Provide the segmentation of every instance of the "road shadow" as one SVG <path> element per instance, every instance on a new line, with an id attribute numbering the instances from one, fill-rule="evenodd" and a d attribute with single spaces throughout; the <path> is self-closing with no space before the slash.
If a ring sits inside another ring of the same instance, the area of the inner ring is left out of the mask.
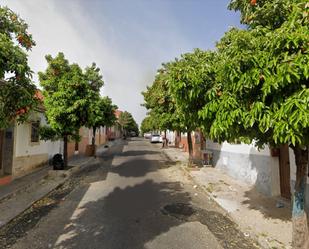
<path id="1" fill-rule="evenodd" d="M 106 196 L 96 201 L 90 202 L 81 207 L 81 212 L 71 221 L 71 225 L 66 227 L 61 233 L 69 235 L 62 238 L 64 239 L 53 246 L 57 249 L 64 248 L 70 249 L 73 248 L 96 248 L 119 249 L 140 249 L 144 248 L 145 243 L 166 232 L 172 227 L 180 225 L 183 221 L 163 215 L 160 211 L 164 204 L 173 201 L 180 201 L 184 203 L 189 203 L 191 199 L 189 194 L 183 191 L 180 183 L 169 183 L 171 182 L 156 183 L 151 180 L 147 180 L 142 183 L 127 187 L 123 189 L 116 188 Z"/>
<path id="2" fill-rule="evenodd" d="M 141 159 L 137 158 L 129 161 L 126 161 L 117 166 L 110 168 L 110 172 L 118 174 L 119 176 L 126 177 L 142 177 L 149 173 L 159 170 L 158 160 L 151 160 Z"/>
<path id="3" fill-rule="evenodd" d="M 129 150 L 131 151 L 127 151 L 123 152 L 117 156 L 126 157 L 141 156 L 152 155 L 156 155 L 161 153 L 159 151 L 145 150 Z"/>
<path id="4" fill-rule="evenodd" d="M 291 209 L 291 205 L 289 200 L 285 200 L 279 197 L 268 197 L 257 192 L 258 191 L 254 188 L 250 189 L 252 190 L 246 191 L 244 196 L 248 199 L 242 202 L 242 204 L 247 205 L 249 209 L 257 210 L 258 211 L 263 214 L 264 217 L 268 219 L 279 219 L 283 221 L 290 221 L 292 213 Z"/>
<path id="5" fill-rule="evenodd" d="M 250 148 L 249 159 L 250 165 L 252 170 L 256 172 L 256 179 L 254 185 L 250 190 L 245 192 L 243 196 L 247 199 L 241 203 L 247 205 L 251 209 L 256 210 L 263 214 L 264 217 L 268 219 L 279 219 L 283 221 L 291 221 L 291 204 L 290 200 L 285 199 L 279 196 L 272 196 L 273 189 L 275 188 L 273 184 L 277 184 L 276 188 L 279 188 L 279 195 L 280 193 L 280 181 L 279 176 L 275 177 L 276 173 L 275 168 L 279 166 L 278 158 L 269 156 L 259 155 L 255 154 L 257 153 L 255 148 Z"/>

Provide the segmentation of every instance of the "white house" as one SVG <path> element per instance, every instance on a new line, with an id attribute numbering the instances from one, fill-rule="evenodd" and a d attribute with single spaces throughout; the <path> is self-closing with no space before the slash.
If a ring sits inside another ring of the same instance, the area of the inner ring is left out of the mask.
<path id="1" fill-rule="evenodd" d="M 59 141 L 54 142 L 48 141 L 43 141 L 39 139 L 38 129 L 40 125 L 46 125 L 46 120 L 43 112 L 39 111 L 34 111 L 30 116 L 27 122 L 20 124 L 15 123 L 11 128 L 5 130 L 2 136 L 0 137 L 2 148 L 0 155 L 0 176 L 6 176 L 12 179 L 22 176 L 30 172 L 34 169 L 47 163 L 50 158 L 55 154 L 60 152 L 61 146 L 61 142 Z"/>

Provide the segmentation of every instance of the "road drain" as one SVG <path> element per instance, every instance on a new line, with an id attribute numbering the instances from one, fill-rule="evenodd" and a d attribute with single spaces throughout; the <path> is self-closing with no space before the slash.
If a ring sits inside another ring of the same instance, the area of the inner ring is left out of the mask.
<path id="1" fill-rule="evenodd" d="M 196 213 L 196 211 L 190 204 L 184 203 L 173 203 L 165 206 L 161 209 L 162 213 L 166 215 L 171 215 L 180 218 L 184 217 L 188 217 Z"/>

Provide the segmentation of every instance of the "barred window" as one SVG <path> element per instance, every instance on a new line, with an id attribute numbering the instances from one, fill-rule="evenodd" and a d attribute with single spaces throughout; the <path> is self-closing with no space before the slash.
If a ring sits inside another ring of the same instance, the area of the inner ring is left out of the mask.
<path id="1" fill-rule="evenodd" d="M 34 121 L 32 122 L 31 123 L 31 143 L 35 143 L 39 142 L 39 133 L 40 121 Z"/>

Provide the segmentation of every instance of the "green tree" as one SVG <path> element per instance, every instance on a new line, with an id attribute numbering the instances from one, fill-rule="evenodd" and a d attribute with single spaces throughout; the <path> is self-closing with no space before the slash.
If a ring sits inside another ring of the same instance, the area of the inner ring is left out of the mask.
<path id="1" fill-rule="evenodd" d="M 277 146 L 288 143 L 294 152 L 297 169 L 295 188 L 293 196 L 293 248 L 308 248 L 308 230 L 306 213 L 304 209 L 305 199 L 306 174 L 308 166 L 309 122 L 309 114 L 308 110 L 309 100 L 308 80 L 309 76 L 308 64 L 309 60 L 308 42 L 309 32 L 308 14 L 309 6 L 303 1 L 282 1 L 289 9 L 288 14 L 280 14 L 280 21 L 264 23 L 261 15 L 265 15 L 265 21 L 272 12 L 268 6 L 277 1 L 257 1 L 255 6 L 248 6 L 249 11 L 240 7 L 245 5 L 245 1 L 233 1 L 231 6 L 242 11 L 242 16 L 247 15 L 254 8 L 253 12 L 260 14 L 252 17 L 250 30 L 241 30 L 233 29 L 225 35 L 217 45 L 220 56 L 216 77 L 216 84 L 206 97 L 210 99 L 199 113 L 206 123 L 211 124 L 209 131 L 210 136 L 220 142 L 226 140 L 232 142 L 238 141 L 249 142 L 255 140 L 257 146 L 261 147 L 266 144 Z M 219 98 L 210 92 L 220 91 Z"/>
<path id="2" fill-rule="evenodd" d="M 129 132 L 133 131 L 137 134 L 139 133 L 138 126 L 136 122 L 130 112 L 125 111 L 121 113 L 118 119 L 118 122 L 121 127 L 122 131 L 124 135 L 128 135 Z"/>
<path id="3" fill-rule="evenodd" d="M 214 81 L 215 75 L 213 68 L 213 62 L 215 58 L 215 53 L 210 51 L 203 51 L 199 49 L 196 49 L 191 53 L 182 54 L 180 59 L 177 59 L 168 66 L 168 86 L 172 99 L 175 101 L 176 111 L 180 120 L 181 125 L 185 128 L 187 135 L 189 154 L 189 160 L 192 161 L 193 157 L 193 148 L 191 136 L 191 132 L 200 127 L 200 120 L 197 112 L 205 105 L 206 100 L 206 94 L 211 87 Z"/>
<path id="4" fill-rule="evenodd" d="M 178 132 L 185 130 L 180 121 L 179 115 L 176 108 L 175 102 L 169 92 L 168 79 L 169 75 L 167 74 L 169 73 L 168 69 L 169 63 L 161 65 L 163 66 L 158 70 L 154 81 L 150 87 L 147 87 L 146 91 L 141 93 L 144 97 L 144 102 L 143 106 L 149 110 L 147 119 L 145 119 L 145 124 L 141 123 L 144 125 L 148 125 L 149 129 L 151 127 L 150 131 L 159 130 L 164 131 L 171 130 L 175 130 Z"/>
<path id="5" fill-rule="evenodd" d="M 154 124 L 154 120 L 153 120 L 152 116 L 149 115 L 145 117 L 141 123 L 141 128 L 140 126 L 141 132 L 142 134 L 153 131 L 153 130 L 157 129 Z"/>
<path id="6" fill-rule="evenodd" d="M 112 100 L 108 97 L 101 97 L 97 100 L 91 104 L 90 115 L 89 120 L 87 124 L 87 126 L 92 128 L 93 132 L 92 141 L 92 145 L 94 148 L 95 144 L 95 138 L 96 130 L 98 127 L 105 126 L 111 126 L 116 122 L 116 118 L 115 113 L 117 106 L 112 104 Z"/>
<path id="7" fill-rule="evenodd" d="M 233 0 L 229 5 L 230 10 L 240 11 L 241 17 L 241 23 L 248 25 L 249 28 L 254 28 L 260 26 L 267 27 L 271 29 L 275 29 L 281 26 L 286 20 L 291 8 L 290 5 L 292 1 L 290 0 Z M 305 2 L 302 0 L 293 0 L 294 4 L 295 3 Z"/>
<path id="8" fill-rule="evenodd" d="M 96 129 L 103 123 L 105 118 L 104 115 L 103 111 L 105 102 L 103 100 L 100 96 L 100 89 L 102 88 L 104 84 L 103 77 L 100 72 L 100 70 L 94 62 L 91 66 L 86 68 L 85 71 L 85 78 L 89 85 L 89 97 L 91 98 L 91 102 L 90 102 L 87 110 L 88 112 L 86 124 L 86 127 L 91 128 L 92 128 L 93 133 L 92 138 L 92 145 L 94 149 L 95 143 L 95 139 Z"/>
<path id="9" fill-rule="evenodd" d="M 26 120 L 30 109 L 36 104 L 35 93 L 36 87 L 31 81 L 32 73 L 28 64 L 28 56 L 26 52 L 30 50 L 35 44 L 31 34 L 28 33 L 28 25 L 15 13 L 7 7 L 0 6 L 0 131 L 8 127 L 15 120 L 21 122 Z"/>
<path id="10" fill-rule="evenodd" d="M 84 74 L 80 67 L 76 64 L 69 64 L 69 60 L 66 60 L 63 53 L 59 53 L 55 58 L 49 55 L 45 56 L 48 64 L 46 71 L 39 73 L 39 77 L 40 83 L 43 88 L 44 101 L 44 105 L 46 109 L 46 115 L 50 128 L 54 131 L 49 133 L 63 138 L 64 144 L 64 148 L 63 153 L 65 166 L 67 166 L 68 157 L 67 152 L 67 144 L 70 136 L 76 136 L 76 130 L 87 123 L 89 113 L 88 109 L 91 102 L 92 90 L 91 90 Z"/>

